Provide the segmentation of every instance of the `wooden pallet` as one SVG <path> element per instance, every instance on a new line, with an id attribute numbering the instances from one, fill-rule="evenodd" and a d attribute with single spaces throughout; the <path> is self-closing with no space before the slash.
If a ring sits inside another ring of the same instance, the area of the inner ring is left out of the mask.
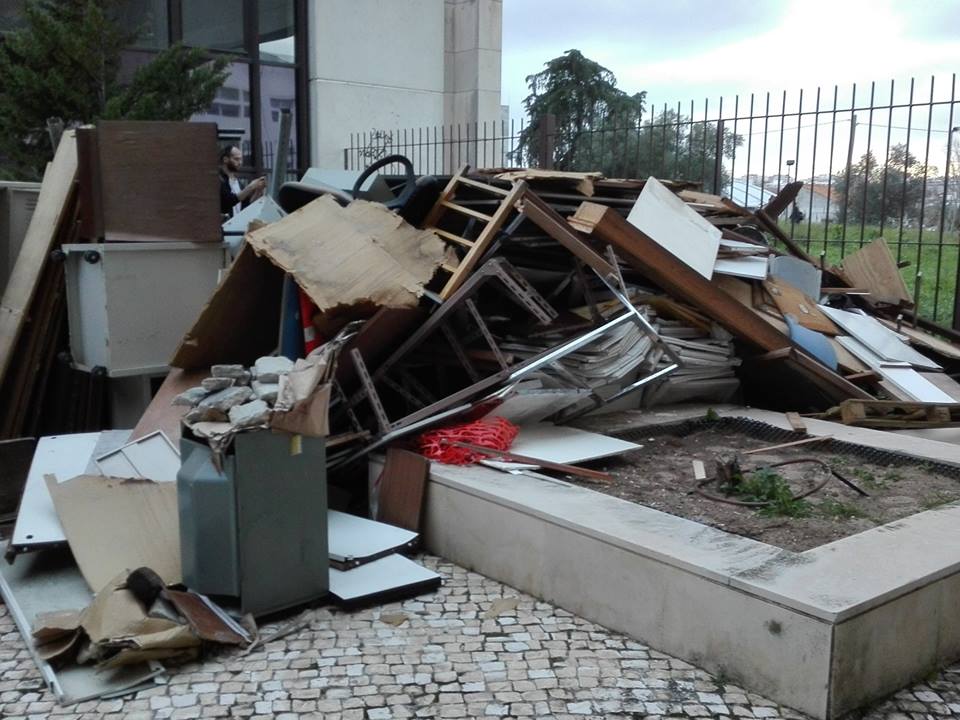
<path id="1" fill-rule="evenodd" d="M 839 417 L 844 424 L 885 429 L 915 429 L 960 426 L 960 404 L 849 399 L 844 401 L 827 413 L 828 417 Z"/>
<path id="2" fill-rule="evenodd" d="M 522 180 L 515 182 L 511 189 L 507 190 L 466 177 L 469 168 L 466 164 L 450 180 L 424 221 L 424 228 L 432 231 L 445 240 L 467 250 L 466 254 L 454 268 L 451 263 L 442 266 L 452 274 L 440 293 L 440 297 L 446 300 L 462 285 L 493 243 L 498 233 L 526 191 L 528 185 Z M 484 223 L 484 227 L 473 241 L 437 227 L 447 212 L 454 212 Z M 457 191 L 468 186 L 499 198 L 499 207 L 491 214 L 483 213 L 455 202 Z"/>

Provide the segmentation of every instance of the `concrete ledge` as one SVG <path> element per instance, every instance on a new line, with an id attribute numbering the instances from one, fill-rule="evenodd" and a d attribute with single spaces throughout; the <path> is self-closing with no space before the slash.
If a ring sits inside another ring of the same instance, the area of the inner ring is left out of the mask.
<path id="1" fill-rule="evenodd" d="M 560 481 L 502 473 L 482 467 L 463 468 L 433 464 L 428 492 L 425 539 L 433 552 L 731 679 L 744 687 L 819 718 L 833 718 L 891 692 L 960 657 L 960 505 L 944 506 L 804 552 L 794 553 Z M 943 462 L 942 443 L 929 442 L 922 450 L 941 453 L 932 457 Z"/>

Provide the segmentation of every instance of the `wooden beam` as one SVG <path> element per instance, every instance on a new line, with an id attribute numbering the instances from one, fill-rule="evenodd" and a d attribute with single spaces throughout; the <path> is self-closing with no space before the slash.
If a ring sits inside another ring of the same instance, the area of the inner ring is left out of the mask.
<path id="1" fill-rule="evenodd" d="M 77 148 L 74 130 L 64 133 L 53 161 L 48 165 L 34 212 L 0 303 L 0 380 L 4 377 L 8 369 L 17 343 L 28 315 L 42 271 L 55 241 L 58 229 L 70 204 L 68 200 L 74 190 L 77 171 Z"/>
<path id="2" fill-rule="evenodd" d="M 804 183 L 801 180 L 786 184 L 775 197 L 760 210 L 771 219 L 777 219 L 796 198 Z"/>
<path id="3" fill-rule="evenodd" d="M 748 308 L 684 263 L 637 228 L 631 225 L 613 209 L 585 201 L 568 222 L 576 229 L 615 247 L 622 258 L 674 297 L 691 305 L 710 317 L 733 334 L 766 352 L 792 347 L 789 338 L 758 317 Z"/>

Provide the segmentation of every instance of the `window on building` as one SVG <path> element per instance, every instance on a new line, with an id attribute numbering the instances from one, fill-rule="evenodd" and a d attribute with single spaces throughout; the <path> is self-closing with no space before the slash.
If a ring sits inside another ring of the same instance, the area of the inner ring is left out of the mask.
<path id="1" fill-rule="evenodd" d="M 169 46 L 169 28 L 168 5 L 167 0 L 124 0 L 116 6 L 118 20 L 127 31 L 136 34 L 134 46 L 138 48 L 151 49 L 163 49 Z"/>
<path id="2" fill-rule="evenodd" d="M 214 2 L 207 0 L 181 0 L 182 40 L 187 45 L 227 51 L 238 54 L 244 54 L 246 46 L 244 40 L 244 0 L 218 0 Z"/>

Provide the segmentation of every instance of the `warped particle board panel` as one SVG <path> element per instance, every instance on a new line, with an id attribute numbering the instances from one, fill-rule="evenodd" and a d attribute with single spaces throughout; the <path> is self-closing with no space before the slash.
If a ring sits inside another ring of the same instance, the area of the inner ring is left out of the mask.
<path id="1" fill-rule="evenodd" d="M 94 186 L 93 199 L 99 201 L 96 207 L 84 211 L 95 218 L 85 226 L 109 241 L 135 241 L 178 240 L 196 242 L 221 242 L 218 170 L 214 161 L 217 145 L 216 125 L 212 123 L 120 121 L 103 121 L 96 126 L 96 142 L 91 152 L 85 153 L 80 177 Z"/>

